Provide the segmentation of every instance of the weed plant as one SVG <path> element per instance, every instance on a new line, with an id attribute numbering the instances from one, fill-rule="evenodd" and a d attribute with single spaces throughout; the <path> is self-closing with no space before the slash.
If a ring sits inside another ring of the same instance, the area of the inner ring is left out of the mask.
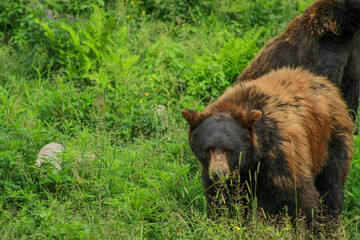
<path id="1" fill-rule="evenodd" d="M 213 219 L 206 204 L 198 165 L 187 143 L 186 126 L 180 115 L 181 108 L 202 109 L 235 81 L 236 77 L 248 64 L 268 39 L 282 32 L 290 21 L 310 4 L 311 0 L 281 1 L 277 0 L 195 1 L 140 1 L 110 0 L 62 1 L 2 0 L 0 4 L 0 239 L 202 239 L 256 239 L 261 238 L 282 239 L 306 239 L 306 230 L 295 234 L 286 217 L 279 220 L 284 224 L 275 224 L 261 213 L 253 212 L 246 220 L 242 216 L 243 206 L 237 204 L 234 217 L 223 216 Z M 355 136 L 355 155 L 346 185 L 344 212 L 341 226 L 335 238 L 360 238 L 360 201 L 359 170 L 360 166 L 359 139 Z M 53 141 L 63 144 L 67 150 L 60 156 L 62 169 L 58 170 L 49 163 L 38 168 L 34 166 L 41 147 Z"/>

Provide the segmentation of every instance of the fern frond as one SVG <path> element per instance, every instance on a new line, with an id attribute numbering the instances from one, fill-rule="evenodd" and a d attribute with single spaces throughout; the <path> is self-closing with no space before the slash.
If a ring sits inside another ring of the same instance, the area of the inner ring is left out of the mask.
<path id="1" fill-rule="evenodd" d="M 55 41 L 55 35 L 53 31 L 49 26 L 48 24 L 37 19 L 34 21 L 39 24 L 44 30 L 45 32 L 45 36 L 52 41 Z"/>
<path id="2" fill-rule="evenodd" d="M 71 38 L 71 39 L 75 46 L 77 50 L 80 50 L 81 49 L 80 44 L 80 39 L 79 35 L 75 32 L 73 28 L 65 24 L 64 25 L 60 25 L 61 27 L 62 28 L 68 32 Z"/>
<path id="3" fill-rule="evenodd" d="M 92 13 L 91 13 L 87 28 L 86 27 L 86 32 L 90 35 L 93 41 L 100 41 L 103 33 L 106 22 L 107 15 L 104 9 L 98 7 L 98 6 L 95 5 L 94 4 Z"/>

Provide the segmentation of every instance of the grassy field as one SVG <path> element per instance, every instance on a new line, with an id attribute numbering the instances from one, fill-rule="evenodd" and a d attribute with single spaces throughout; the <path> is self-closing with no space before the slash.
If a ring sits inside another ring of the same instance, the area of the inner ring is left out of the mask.
<path id="1" fill-rule="evenodd" d="M 283 224 L 273 224 L 254 212 L 245 222 L 241 216 L 212 220 L 205 202 L 199 168 L 187 142 L 187 126 L 180 113 L 182 108 L 201 109 L 220 95 L 237 77 L 268 39 L 282 32 L 295 16 L 302 12 L 313 1 L 307 0 L 235 0 L 160 1 L 156 0 L 133 1 L 111 0 L 60 1 L 56 0 L 2 0 L 0 6 L 0 239 L 262 239 L 307 239 L 300 222 L 299 231 L 295 232 L 286 218 Z M 360 239 L 360 139 L 355 137 L 355 154 L 346 185 L 344 212 L 341 226 L 334 238 L 343 239 Z M 63 144 L 67 150 L 61 155 L 62 169 L 57 171 L 50 163 L 39 168 L 34 167 L 37 155 L 43 146 L 51 142 Z"/>

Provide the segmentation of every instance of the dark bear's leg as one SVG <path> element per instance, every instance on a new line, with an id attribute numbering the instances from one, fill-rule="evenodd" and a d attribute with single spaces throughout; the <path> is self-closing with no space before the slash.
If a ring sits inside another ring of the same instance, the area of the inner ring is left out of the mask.
<path id="1" fill-rule="evenodd" d="M 286 206 L 286 211 L 291 218 L 291 221 L 296 230 L 297 223 L 296 225 L 296 220 L 303 218 L 305 215 L 305 222 L 308 229 L 311 232 L 316 236 L 317 236 L 319 230 L 317 222 L 318 222 L 318 212 L 317 207 L 318 203 L 319 195 L 312 180 L 305 181 L 302 179 L 297 179 L 298 186 L 295 192 L 295 188 L 282 191 L 278 189 L 272 199 L 268 197 L 261 202 L 265 210 L 270 210 L 269 213 L 276 215 L 284 210 L 284 206 Z"/>
<path id="2" fill-rule="evenodd" d="M 308 222 L 309 224 L 313 221 L 317 221 L 317 214 L 318 212 L 317 207 L 319 198 L 319 194 L 315 187 L 313 182 L 309 181 L 308 183 L 303 185 L 303 187 L 298 189 L 297 196 L 298 205 L 297 203 L 298 210 L 306 217 L 307 224 Z"/>
<path id="3" fill-rule="evenodd" d="M 316 189 L 313 182 L 311 180 L 307 182 L 302 182 L 301 187 L 297 187 L 296 194 L 296 199 L 295 196 L 295 191 L 289 195 L 293 195 L 294 196 L 289 196 L 288 200 L 283 201 L 283 204 L 287 206 L 287 210 L 288 214 L 292 217 L 292 220 L 299 219 L 305 216 L 306 217 L 305 221 L 310 231 L 310 229 L 316 230 L 316 226 L 313 226 L 313 223 L 317 222 L 318 218 L 317 219 L 318 213 L 317 206 L 318 204 L 319 194 Z"/>
<path id="4" fill-rule="evenodd" d="M 350 114 L 353 120 L 356 121 L 357 119 L 357 111 L 359 106 L 360 84 L 360 46 L 355 45 L 353 50 L 349 57 L 348 62 L 344 70 L 344 73 L 340 88 L 343 94 L 343 96 L 347 103 L 349 110 L 351 111 Z M 360 41 L 360 35 L 357 40 Z"/>
<path id="5" fill-rule="evenodd" d="M 318 218 L 318 207 L 317 209 L 319 198 L 319 194 L 315 187 L 314 183 L 312 179 L 306 180 L 300 179 L 296 181 L 299 183 L 301 182 L 301 186 L 297 187 L 296 194 L 296 199 L 295 196 L 295 190 L 293 190 L 293 193 L 289 194 L 289 198 L 282 203 L 287 206 L 287 211 L 292 220 L 295 228 L 296 224 L 295 219 L 300 219 L 305 216 L 305 222 L 308 229 L 311 232 L 317 237 L 319 231 Z"/>
<path id="6" fill-rule="evenodd" d="M 216 195 L 216 191 L 214 182 L 210 179 L 208 172 L 203 170 L 202 173 L 202 178 L 203 184 L 205 191 L 205 197 L 207 201 L 207 202 L 211 207 L 214 203 L 214 199 Z"/>
<path id="7" fill-rule="evenodd" d="M 205 196 L 213 218 L 216 219 L 217 217 L 224 216 L 231 214 L 230 209 L 230 203 L 229 199 L 233 196 L 230 195 L 232 194 L 231 189 L 228 188 L 228 186 L 216 183 L 210 178 L 208 172 L 203 171 L 202 174 L 202 178 L 205 191 Z"/>
<path id="8" fill-rule="evenodd" d="M 330 217 L 334 219 L 338 219 L 340 213 L 341 213 L 343 202 L 343 184 L 339 183 L 338 173 L 333 173 L 334 171 L 333 167 L 326 166 L 316 180 L 317 187 L 321 195 L 322 211 L 326 218 Z"/>
<path id="9" fill-rule="evenodd" d="M 282 189 L 278 187 L 274 188 L 268 187 L 265 189 L 259 189 L 258 194 L 258 205 L 263 208 L 272 215 L 276 215 L 283 211 L 285 206 L 287 207 L 287 213 L 293 220 L 305 216 L 308 224 L 310 224 L 313 220 L 317 221 L 317 207 L 319 198 L 319 194 L 316 188 L 312 179 L 297 179 L 297 186 L 295 191 L 295 182 L 292 186 L 288 185 L 288 187 Z"/>
<path id="10" fill-rule="evenodd" d="M 359 79 L 355 79 L 350 77 L 350 76 L 345 75 L 343 81 L 348 81 L 349 86 L 342 86 L 341 90 L 343 93 L 344 98 L 347 104 L 348 108 L 350 112 L 350 115 L 353 121 L 357 121 L 358 116 L 357 116 L 359 104 L 360 86 L 360 77 L 359 75 Z"/>
<path id="11" fill-rule="evenodd" d="M 338 135 L 331 141 L 328 147 L 328 158 L 325 165 L 322 169 L 320 173 L 316 178 L 315 183 L 316 187 L 319 192 L 322 199 L 322 204 L 324 205 L 324 209 L 323 213 L 327 216 L 334 218 L 336 220 L 341 212 L 343 204 L 343 188 L 345 179 L 349 169 L 349 152 L 348 146 L 346 144 L 346 136 Z"/>

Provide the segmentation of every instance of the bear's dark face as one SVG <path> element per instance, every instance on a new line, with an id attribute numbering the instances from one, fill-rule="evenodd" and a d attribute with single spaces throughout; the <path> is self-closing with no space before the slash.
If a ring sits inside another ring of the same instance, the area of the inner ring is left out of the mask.
<path id="1" fill-rule="evenodd" d="M 189 137 L 189 140 L 192 150 L 200 163 L 203 171 L 208 171 L 209 177 L 216 182 L 221 175 L 227 176 L 232 172 L 239 168 L 239 163 L 240 157 L 243 159 L 247 150 L 248 135 L 244 129 L 239 124 L 239 123 L 228 114 L 220 113 L 204 120 L 193 130 Z"/>
<path id="2" fill-rule="evenodd" d="M 254 144 L 253 126 L 262 116 L 261 110 L 249 110 L 245 111 L 235 108 L 235 110 L 224 111 L 212 114 L 211 111 L 202 113 L 196 111 L 183 109 L 181 113 L 189 124 L 190 128 L 189 135 L 189 143 L 202 168 L 203 176 L 207 179 L 210 177 L 214 182 L 222 175 L 227 176 L 236 170 L 247 169 L 253 161 L 250 159 L 251 151 L 249 151 Z"/>

